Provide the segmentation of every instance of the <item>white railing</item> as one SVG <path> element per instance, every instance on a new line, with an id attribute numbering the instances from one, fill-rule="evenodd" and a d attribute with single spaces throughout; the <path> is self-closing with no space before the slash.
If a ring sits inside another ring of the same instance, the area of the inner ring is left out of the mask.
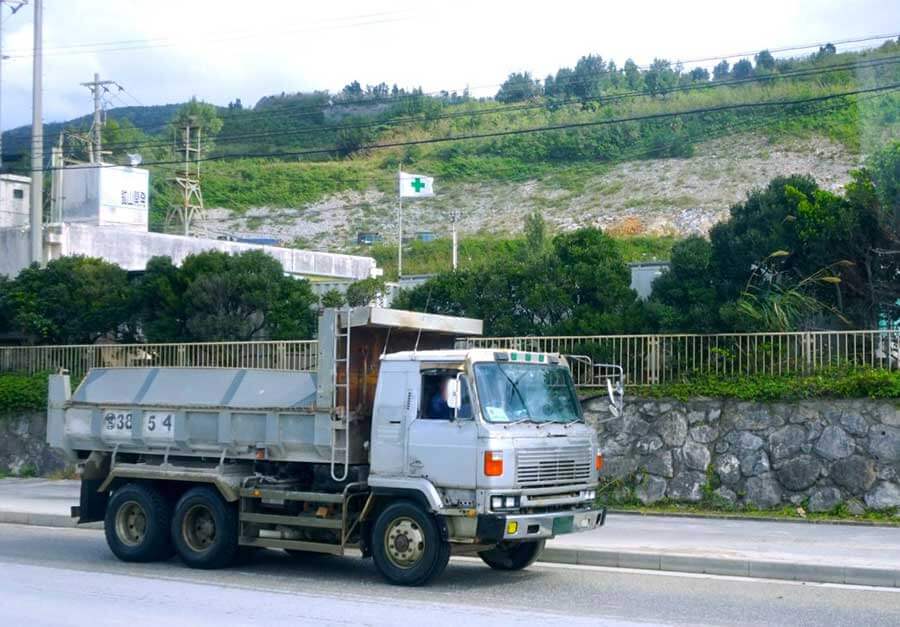
<path id="1" fill-rule="evenodd" d="M 756 374 L 816 373 L 831 366 L 853 364 L 900 371 L 900 330 L 888 331 L 844 331 L 695 335 L 688 334 L 506 337 L 467 338 L 459 340 L 458 345 L 568 354 L 576 385 L 582 387 L 605 386 L 608 374 L 600 364 L 615 364 L 623 367 L 625 386 L 648 385 L 678 381 L 689 375 L 706 374 L 733 376 Z M 83 345 L 0 347 L 0 372 L 44 372 L 65 368 L 75 375 L 83 374 L 92 367 L 180 366 L 185 367 L 242 367 L 314 371 L 317 366 L 318 343 L 313 340 L 298 341 L 276 341 Z"/>
<path id="2" fill-rule="evenodd" d="M 207 342 L 201 343 L 161 343 L 0 347 L 0 372 L 17 372 L 32 373 L 65 369 L 77 376 L 86 373 L 89 368 L 97 367 L 239 367 L 311 371 L 316 370 L 318 342 L 310 340 L 298 341 Z"/>
<path id="3" fill-rule="evenodd" d="M 575 357 L 569 360 L 576 384 L 581 387 L 605 386 L 605 375 L 598 373 L 597 364 L 610 363 L 622 365 L 624 372 L 625 384 L 629 386 L 658 384 L 677 381 L 691 375 L 711 374 L 729 376 L 768 374 L 812 373 L 843 364 L 853 364 L 895 370 L 900 369 L 900 330 L 877 331 L 832 331 L 696 335 L 688 334 L 502 337 L 467 338 L 460 342 L 467 346 L 558 353 Z"/>

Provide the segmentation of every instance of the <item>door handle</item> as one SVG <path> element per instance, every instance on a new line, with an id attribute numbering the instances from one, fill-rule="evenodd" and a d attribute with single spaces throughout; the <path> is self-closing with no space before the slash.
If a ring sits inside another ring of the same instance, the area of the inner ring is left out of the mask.
<path id="1" fill-rule="evenodd" d="M 399 420 L 391 420 L 390 419 L 389 424 L 394 424 L 399 425 L 403 421 Z"/>

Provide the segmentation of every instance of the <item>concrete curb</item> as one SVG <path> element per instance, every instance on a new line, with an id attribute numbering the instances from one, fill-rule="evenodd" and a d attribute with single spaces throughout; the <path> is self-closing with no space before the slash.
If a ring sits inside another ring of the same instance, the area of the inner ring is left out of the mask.
<path id="1" fill-rule="evenodd" d="M 659 553 L 626 552 L 580 548 L 561 548 L 547 547 L 539 558 L 541 562 L 690 573 L 750 577 L 821 583 L 832 583 L 887 587 L 900 587 L 900 569 L 855 567 L 849 566 L 770 561 L 683 555 Z"/>
<path id="2" fill-rule="evenodd" d="M 886 587 L 900 587 L 900 569 L 888 569 L 739 559 L 627 551 L 616 551 L 581 548 L 563 548 L 547 547 L 538 561 L 548 563 L 596 566 L 660 571 L 750 577 L 821 583 L 834 583 Z M 0 524 L 13 524 L 69 528 L 103 529 L 102 523 L 92 523 L 78 526 L 73 518 L 59 514 L 0 511 Z"/>
<path id="3" fill-rule="evenodd" d="M 20 512 L 0 511 L 0 524 L 13 524 L 54 527 L 71 528 L 102 529 L 103 527 L 102 523 L 91 523 L 83 525 L 77 525 L 76 520 L 66 515 L 56 514 L 46 514 L 26 512 Z"/>

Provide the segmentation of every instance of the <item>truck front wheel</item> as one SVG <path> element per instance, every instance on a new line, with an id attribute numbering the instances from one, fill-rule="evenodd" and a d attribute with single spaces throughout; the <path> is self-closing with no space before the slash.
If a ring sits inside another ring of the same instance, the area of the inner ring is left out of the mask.
<path id="1" fill-rule="evenodd" d="M 538 558 L 544 547 L 545 540 L 514 543 L 502 543 L 487 551 L 480 552 L 479 555 L 483 561 L 493 569 L 509 571 L 521 570 L 529 566 Z"/>
<path id="2" fill-rule="evenodd" d="M 238 553 L 238 543 L 239 521 L 237 507 L 226 502 L 214 488 L 204 486 L 193 488 L 186 492 L 177 503 L 172 520 L 171 531 L 172 539 L 178 554 L 184 563 L 192 568 L 211 569 L 224 567 L 233 562 Z"/>
<path id="3" fill-rule="evenodd" d="M 129 483 L 115 490 L 109 501 L 105 515 L 104 528 L 108 546 L 119 559 L 129 562 L 149 562 L 170 558 L 173 552 L 168 529 L 171 521 L 172 511 L 169 501 L 154 487 L 138 483 Z"/>
<path id="4" fill-rule="evenodd" d="M 389 582 L 400 585 L 415 586 L 423 585 L 443 572 L 449 560 L 451 545 L 442 537 L 435 518 L 413 502 L 399 502 L 386 507 L 377 518 L 373 529 L 372 552 L 376 568 Z"/>

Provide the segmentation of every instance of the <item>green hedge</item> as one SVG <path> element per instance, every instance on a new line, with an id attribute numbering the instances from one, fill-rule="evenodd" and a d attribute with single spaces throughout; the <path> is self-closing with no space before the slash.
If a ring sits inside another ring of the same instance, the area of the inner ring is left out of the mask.
<path id="1" fill-rule="evenodd" d="M 700 397 L 729 398 L 750 401 L 798 400 L 816 398 L 900 398 L 900 370 L 891 371 L 866 367 L 831 368 L 813 375 L 756 375 L 737 377 L 700 376 L 679 382 L 651 386 L 638 392 L 639 396 L 685 400 Z"/>
<path id="2" fill-rule="evenodd" d="M 46 408 L 47 400 L 48 373 L 41 373 L 30 375 L 10 373 L 0 375 L 0 417 L 16 412 L 44 410 Z"/>

